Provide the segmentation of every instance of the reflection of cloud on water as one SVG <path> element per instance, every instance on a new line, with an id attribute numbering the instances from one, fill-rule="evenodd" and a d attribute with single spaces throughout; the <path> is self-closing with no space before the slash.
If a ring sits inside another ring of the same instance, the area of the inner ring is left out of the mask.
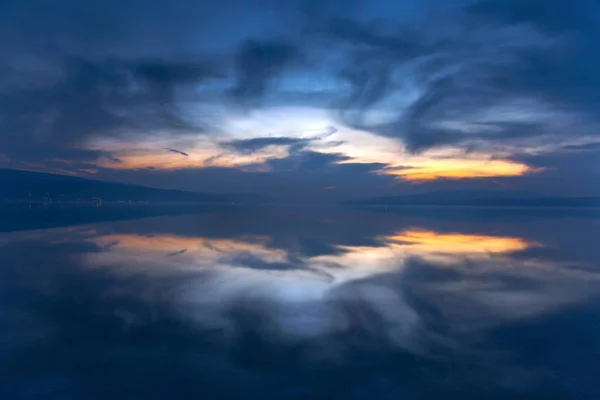
<path id="1" fill-rule="evenodd" d="M 517 237 L 512 237 L 466 234 L 456 233 L 439 233 L 422 230 L 407 230 L 391 236 L 385 237 L 384 241 L 388 243 L 390 247 L 400 249 L 413 256 L 439 263 L 455 263 L 457 259 L 466 258 L 481 260 L 486 259 L 491 259 L 500 255 L 522 251 L 536 244 Z"/>
<path id="2" fill-rule="evenodd" d="M 194 270 L 208 268 L 223 268 L 231 267 L 231 260 L 241 259 L 245 256 L 260 260 L 266 264 L 286 263 L 288 259 L 286 251 L 269 248 L 266 243 L 267 239 L 260 237 L 252 237 L 245 240 L 221 239 L 211 239 L 199 237 L 183 237 L 171 235 L 162 235 L 144 236 L 129 234 L 109 234 L 95 238 L 94 242 L 101 246 L 105 246 L 111 243 L 119 243 L 108 252 L 91 255 L 89 260 L 91 264 L 101 264 L 124 263 L 124 268 L 119 271 L 126 274 L 139 267 L 154 273 L 172 273 L 176 270 Z M 165 254 L 170 255 L 179 255 L 174 260 L 170 257 L 163 259 Z"/>
<path id="3" fill-rule="evenodd" d="M 404 266 L 409 259 L 416 258 L 438 265 L 453 266 L 467 260 L 480 262 L 487 260 L 501 260 L 513 253 L 524 250 L 537 244 L 527 242 L 523 238 L 452 233 L 448 234 L 416 229 L 411 229 L 380 238 L 381 246 L 338 246 L 344 251 L 340 254 L 315 257 L 312 262 L 319 263 L 325 268 L 332 265 L 338 267 L 330 271 L 341 281 L 361 279 L 380 273 L 393 272 Z"/>
<path id="4" fill-rule="evenodd" d="M 332 350 L 341 344 L 340 338 L 363 335 L 370 342 L 385 343 L 413 351 L 423 351 L 431 338 L 440 338 L 440 330 L 449 335 L 473 332 L 517 320 L 546 314 L 589 298 L 598 287 L 596 274 L 530 258 L 513 256 L 540 244 L 513 236 L 449 233 L 410 229 L 379 238 L 378 246 L 338 246 L 334 254 L 301 257 L 286 250 L 272 247 L 270 237 L 258 236 L 221 239 L 167 235 L 142 236 L 131 234 L 109 234 L 92 239 L 106 251 L 88 254 L 87 263 L 94 266 L 113 267 L 116 274 L 149 274 L 158 278 L 174 274 L 185 276 L 174 291 L 178 312 L 196 322 L 201 327 L 221 332 L 223 338 L 233 338 L 249 329 L 273 340 L 325 340 Z M 249 315 L 254 323 L 247 324 Z M 176 253 L 178 257 L 164 257 Z"/>
<path id="5" fill-rule="evenodd" d="M 500 325 L 545 316 L 593 298 L 600 292 L 600 273 L 572 269 L 567 265 L 558 265 L 525 259 L 506 258 L 498 260 L 492 259 L 474 263 L 467 260 L 452 266 L 452 276 L 443 276 L 438 265 L 415 259 L 410 267 L 407 280 L 411 282 L 411 295 L 426 302 L 429 306 L 435 308 L 438 316 L 455 332 L 469 332 L 496 327 Z"/>
<path id="6" fill-rule="evenodd" d="M 83 263 L 95 270 L 108 271 L 119 279 L 142 278 L 143 285 L 130 292 L 119 287 L 110 290 L 112 294 L 120 293 L 144 302 L 151 308 L 158 302 L 171 304 L 170 309 L 185 319 L 194 321 L 199 328 L 212 330 L 231 340 L 250 330 L 268 340 L 318 343 L 321 354 L 335 353 L 351 343 L 374 343 L 415 351 L 423 351 L 442 336 L 445 342 L 507 324 L 550 314 L 589 299 L 599 291 L 599 275 L 592 269 L 575 268 L 563 259 L 561 263 L 537 258 L 547 249 L 542 244 L 513 235 L 451 233 L 411 228 L 375 238 L 370 246 L 334 245 L 328 255 L 307 255 L 275 244 L 275 240 L 265 234 L 224 238 L 195 237 L 164 233 L 150 235 L 114 232 L 110 229 L 81 229 L 75 231 L 55 230 L 44 239 L 54 246 L 80 241 L 87 242 L 97 250 L 82 253 Z M 12 240 L 28 240 L 41 235 L 40 230 L 11 236 Z M 127 315 L 126 324 L 136 324 L 136 313 L 116 314 Z"/>
<path id="7" fill-rule="evenodd" d="M 598 225 L 589 222 L 558 224 L 554 221 L 537 226 L 477 222 L 473 224 L 397 218 L 382 226 L 368 217 L 348 224 L 348 217 L 326 225 L 270 218 L 257 229 L 249 229 L 247 221 L 236 214 L 227 225 L 221 217 L 198 220 L 189 217 L 163 218 L 96 224 L 92 228 L 61 229 L 0 234 L 0 325 L 10 327 L 0 334 L 0 359 L 17 361 L 4 370 L 4 379 L 29 377 L 40 368 L 46 376 L 76 376 L 75 383 L 93 397 L 113 398 L 155 375 L 140 398 L 151 398 L 164 383 L 171 398 L 174 387 L 182 399 L 195 391 L 209 398 L 231 387 L 239 399 L 250 393 L 275 393 L 282 379 L 290 389 L 321 388 L 314 392 L 281 392 L 267 398 L 355 398 L 387 392 L 390 398 L 413 397 L 427 388 L 432 398 L 449 397 L 466 398 L 477 392 L 482 397 L 551 397 L 555 393 L 566 393 L 565 398 L 581 398 L 579 388 L 596 388 L 597 303 L 593 297 L 600 292 L 595 249 Z"/>

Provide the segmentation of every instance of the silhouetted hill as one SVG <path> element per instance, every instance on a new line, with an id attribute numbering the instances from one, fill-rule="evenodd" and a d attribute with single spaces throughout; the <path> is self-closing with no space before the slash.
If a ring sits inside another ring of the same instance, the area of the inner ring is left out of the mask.
<path id="1" fill-rule="evenodd" d="M 91 201 L 98 199 L 106 201 L 191 202 L 214 203 L 221 203 L 230 201 L 227 197 L 186 191 L 158 189 L 136 185 L 93 180 L 70 176 L 17 170 L 0 169 L 0 200 L 7 201 L 42 201 L 46 200 L 59 201 Z"/>
<path id="2" fill-rule="evenodd" d="M 507 191 L 482 191 L 442 191 L 419 194 L 404 195 L 372 198 L 353 202 L 353 204 L 367 205 L 384 205 L 407 206 L 421 205 L 424 206 L 507 206 L 564 207 L 600 207 L 600 197 L 559 197 L 545 196 L 527 192 Z"/>

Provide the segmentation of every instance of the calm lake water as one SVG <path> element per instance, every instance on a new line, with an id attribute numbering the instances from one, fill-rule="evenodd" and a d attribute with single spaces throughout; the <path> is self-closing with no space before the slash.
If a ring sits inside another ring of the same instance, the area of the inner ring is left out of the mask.
<path id="1" fill-rule="evenodd" d="M 600 399 L 600 214 L 594 210 L 470 209 L 451 208 L 365 209 L 307 207 L 263 209 L 207 209 L 155 213 L 122 209 L 117 212 L 29 210 L 5 212 L 0 235 L 0 399 L 534 399 Z"/>

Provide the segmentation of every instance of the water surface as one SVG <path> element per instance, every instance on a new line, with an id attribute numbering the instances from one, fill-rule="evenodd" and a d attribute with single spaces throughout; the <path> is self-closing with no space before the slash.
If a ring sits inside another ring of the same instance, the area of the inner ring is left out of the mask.
<path id="1" fill-rule="evenodd" d="M 194 398 L 221 399 L 399 399 L 505 399 L 600 399 L 600 268 L 600 219 L 595 211 L 511 209 L 401 209 L 289 208 L 255 209 L 230 208 L 158 213 L 171 215 L 151 216 L 146 212 L 124 219 L 127 211 L 97 213 L 78 221 L 48 216 L 51 211 L 15 214 L 0 236 L 0 399 L 183 399 Z"/>

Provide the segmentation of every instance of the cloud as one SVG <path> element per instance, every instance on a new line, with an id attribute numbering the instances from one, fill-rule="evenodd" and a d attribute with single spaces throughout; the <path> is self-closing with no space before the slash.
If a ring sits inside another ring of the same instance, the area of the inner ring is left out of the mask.
<path id="1" fill-rule="evenodd" d="M 307 137 L 279 136 L 259 137 L 255 137 L 248 139 L 239 139 L 220 143 L 219 145 L 225 149 L 229 149 L 241 154 L 252 154 L 260 151 L 272 146 L 276 146 L 287 147 L 290 153 L 298 152 L 303 150 L 311 144 L 315 144 L 321 147 L 334 147 L 344 143 L 341 141 L 324 141 L 338 131 L 335 127 L 329 126 L 322 130 L 318 130 L 318 134 Z M 313 133 L 310 131 L 306 132 L 297 132 L 299 133 Z"/>
<path id="2" fill-rule="evenodd" d="M 274 171 L 301 171 L 305 172 L 316 171 L 320 173 L 326 173 L 328 169 L 335 168 L 340 162 L 350 160 L 350 158 L 341 154 L 327 154 L 311 151 L 302 151 L 290 154 L 287 158 L 273 158 L 267 161 L 266 163 L 269 168 Z"/>
<path id="3" fill-rule="evenodd" d="M 19 160 L 42 160 L 63 157 L 63 153 L 69 153 L 67 159 L 80 158 L 95 161 L 107 152 L 86 149 L 87 141 L 92 138 L 126 135 L 146 136 L 164 130 L 179 132 L 203 130 L 194 122 L 185 120 L 177 108 L 173 93 L 180 83 L 214 78 L 215 74 L 194 64 L 182 63 L 161 63 L 154 61 L 142 61 L 133 63 L 113 61 L 95 62 L 80 60 L 69 60 L 65 66 L 64 76 L 52 84 L 17 91 L 3 97 L 0 101 L 0 145 L 5 156 Z"/>
<path id="4" fill-rule="evenodd" d="M 542 170 L 539 173 L 517 179 L 511 184 L 533 191 L 544 193 L 557 193 L 555 188 L 560 187 L 559 196 L 600 196 L 600 187 L 597 183 L 600 179 L 600 152 L 593 146 L 585 151 L 581 149 L 564 149 L 552 152 L 537 154 L 526 154 L 515 157 L 516 161 L 523 162 L 534 168 Z"/>
<path id="5" fill-rule="evenodd" d="M 439 27 L 409 35 L 395 34 L 392 40 L 382 40 L 382 30 L 372 26 L 367 30 L 355 28 L 345 30 L 353 34 L 354 43 L 369 48 L 350 68 L 351 73 L 345 75 L 352 88 L 341 114 L 343 121 L 355 127 L 402 140 L 409 151 L 421 152 L 429 148 L 450 145 L 466 147 L 474 143 L 487 146 L 497 143 L 523 143 L 527 140 L 565 140 L 587 134 L 598 124 L 595 115 L 600 81 L 593 67 L 598 61 L 591 50 L 600 40 L 600 32 L 591 21 L 598 15 L 598 8 L 586 1 L 547 5 L 543 2 L 483 2 L 454 14 L 452 20 L 438 21 Z M 385 122 L 373 123 L 364 122 L 370 111 L 390 101 L 396 115 Z M 506 113 L 500 119 L 493 113 L 501 106 L 513 102 L 523 103 L 525 107 L 513 110 L 507 122 Z M 404 91 L 411 100 L 394 99 Z M 565 125 L 578 127 L 579 132 L 565 129 Z M 462 126 L 450 127 L 452 121 L 460 122 Z M 400 41 L 408 36 L 408 44 Z"/>
<path id="6" fill-rule="evenodd" d="M 343 135 L 348 128 L 395 140 L 407 153 L 424 154 L 433 149 L 455 148 L 474 153 L 494 154 L 508 159 L 558 146 L 576 146 L 599 135 L 598 106 L 600 102 L 600 58 L 595 50 L 600 42 L 599 6 L 592 0 L 565 2 L 476 0 L 472 1 L 434 1 L 430 8 L 411 1 L 396 5 L 386 2 L 295 1 L 284 4 L 235 0 L 208 2 L 151 0 L 142 6 L 138 0 L 89 1 L 85 7 L 75 0 L 59 0 L 50 4 L 7 0 L 0 11 L 0 55 L 0 153 L 5 164 L 27 168 L 61 162 L 73 171 L 120 158 L 95 144 L 118 138 L 149 145 L 168 137 L 178 139 L 162 146 L 178 147 L 186 135 L 191 143 L 204 136 L 239 154 L 252 154 L 271 146 L 286 147 L 291 154 L 313 147 L 316 139 L 287 134 L 272 136 L 260 131 L 234 136 L 222 130 L 240 114 L 252 118 L 257 109 L 273 109 L 302 104 L 325 110 L 340 129 L 338 144 L 348 140 Z"/>
<path id="7" fill-rule="evenodd" d="M 284 42 L 248 40 L 242 44 L 236 56 L 236 60 L 234 66 L 237 78 L 236 85 L 233 90 L 233 94 L 240 102 L 245 103 L 258 99 L 269 89 L 269 85 L 274 78 L 297 57 L 297 50 L 294 46 Z"/>
<path id="8" fill-rule="evenodd" d="M 567 145 L 563 146 L 563 149 L 567 150 L 584 151 L 595 151 L 599 149 L 600 149 L 600 142 L 591 142 L 591 143 L 572 145 Z"/>
<path id="9" fill-rule="evenodd" d="M 221 146 L 235 150 L 237 152 L 244 154 L 251 154 L 270 146 L 288 146 L 301 147 L 309 143 L 311 139 L 303 139 L 288 137 L 257 137 L 259 138 L 243 139 L 221 143 Z"/>
<path id="10" fill-rule="evenodd" d="M 593 1 L 585 0 L 574 2 L 555 2 L 550 4 L 542 0 L 532 0 L 525 3 L 515 0 L 500 1 L 496 0 L 482 0 L 470 6 L 469 10 L 474 13 L 486 16 L 498 20 L 517 24 L 520 23 L 532 23 L 544 30 L 551 32 L 562 32 L 574 29 L 583 29 L 592 28 L 589 24 L 593 23 L 595 2 Z"/>

